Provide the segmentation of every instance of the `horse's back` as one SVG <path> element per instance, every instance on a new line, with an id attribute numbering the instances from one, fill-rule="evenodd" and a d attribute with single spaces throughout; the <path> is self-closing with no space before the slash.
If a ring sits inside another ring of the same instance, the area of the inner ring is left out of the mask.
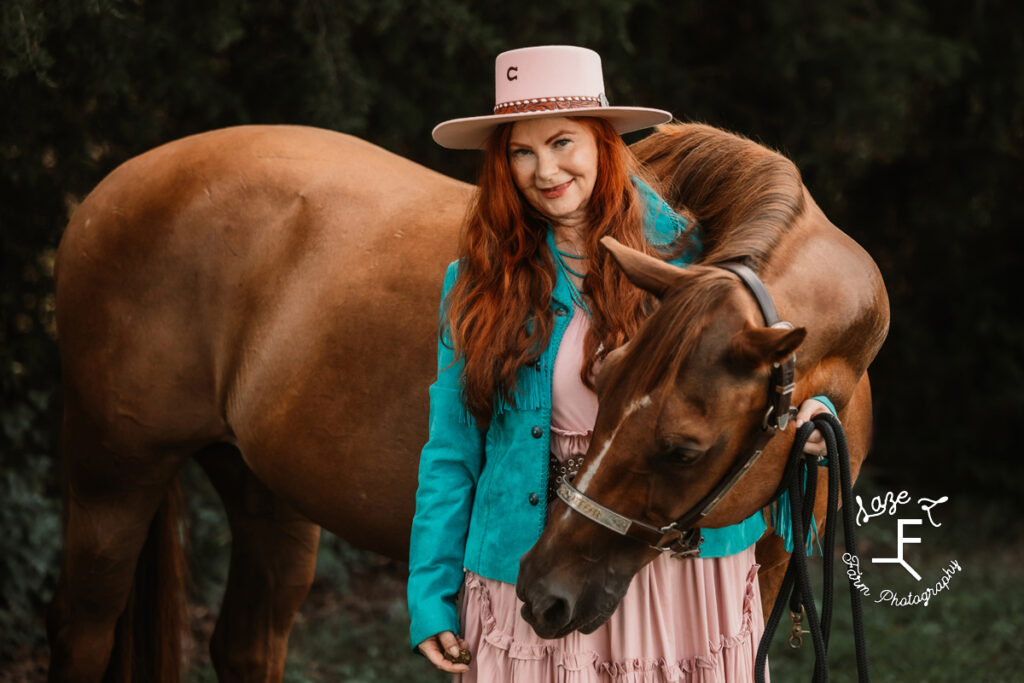
<path id="1" fill-rule="evenodd" d="M 109 174 L 81 204 L 68 226 L 59 249 L 57 269 L 58 283 L 83 271 L 94 281 L 113 264 L 120 273 L 109 280 L 123 285 L 128 261 L 141 263 L 139 270 L 148 270 L 154 260 L 195 270 L 205 265 L 195 259 L 207 252 L 221 258 L 215 264 L 231 273 L 333 249 L 332 259 L 352 257 L 351 248 L 366 250 L 381 244 L 406 253 L 434 241 L 450 242 L 455 230 L 445 219 L 460 218 L 469 187 L 357 138 L 321 129 L 293 126 L 243 126 L 194 135 L 161 146 L 127 161 Z M 127 260 L 89 269 L 79 257 L 85 252 L 92 258 L 118 258 Z M 407 246 L 392 240 L 397 230 Z M 432 214 L 440 212 L 441 230 Z"/>
<path id="2" fill-rule="evenodd" d="M 804 208 L 789 236 L 780 243 L 773 258 L 765 267 L 763 276 L 781 301 L 780 314 L 795 325 L 807 327 L 808 336 L 797 355 L 800 372 L 821 375 L 819 389 L 842 405 L 853 396 L 855 389 L 883 343 L 889 328 L 889 306 L 887 292 L 878 266 L 865 249 L 848 234 L 832 224 L 805 189 Z"/>
<path id="3" fill-rule="evenodd" d="M 58 326 L 66 386 L 110 438 L 176 445 L 224 440 L 238 444 L 248 463 L 266 481 L 276 477 L 292 500 L 315 499 L 307 514 L 328 513 L 327 496 L 310 492 L 316 486 L 370 487 L 371 475 L 362 484 L 360 458 L 381 469 L 393 457 L 414 460 L 426 426 L 426 390 L 433 372 L 439 295 L 445 265 L 452 257 L 471 188 L 358 139 L 324 130 L 290 126 L 244 126 L 192 136 L 162 146 L 121 164 L 90 194 L 75 213 L 62 240 L 56 266 Z M 400 493 L 411 497 L 409 474 L 401 472 Z"/>

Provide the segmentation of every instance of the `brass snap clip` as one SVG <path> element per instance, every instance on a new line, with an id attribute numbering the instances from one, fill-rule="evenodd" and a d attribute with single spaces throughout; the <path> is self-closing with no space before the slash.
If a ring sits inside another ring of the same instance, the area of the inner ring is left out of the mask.
<path id="1" fill-rule="evenodd" d="M 802 605 L 799 613 L 790 611 L 793 626 L 788 641 L 789 646 L 794 649 L 799 649 L 802 645 L 802 636 L 811 632 L 801 629 L 803 620 L 805 617 L 805 610 Z"/>

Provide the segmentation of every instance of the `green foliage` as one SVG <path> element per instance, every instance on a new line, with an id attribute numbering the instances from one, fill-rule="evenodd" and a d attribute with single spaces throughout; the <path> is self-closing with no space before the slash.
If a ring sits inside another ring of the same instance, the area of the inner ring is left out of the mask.
<path id="1" fill-rule="evenodd" d="M 123 160 L 171 139 L 217 127 L 248 123 L 295 123 L 329 127 L 356 135 L 457 178 L 472 179 L 477 155 L 442 150 L 430 141 L 429 131 L 438 120 L 489 111 L 493 57 L 505 48 L 548 43 L 583 44 L 602 53 L 610 101 L 652 105 L 747 134 L 792 156 L 824 212 L 875 256 L 888 285 L 893 314 L 891 334 L 872 370 L 877 418 L 873 465 L 884 478 L 942 478 L 951 485 L 1018 497 L 1024 490 L 1024 471 L 1006 428 L 1024 411 L 1024 326 L 1014 300 L 1024 210 L 1016 195 L 1024 184 L 1024 5 L 1006 0 L 975 2 L 900 0 L 882 5 L 853 0 L 826 3 L 621 0 L 552 0 L 542 3 L 479 3 L 466 0 L 299 0 L 188 2 L 169 0 L 6 1 L 0 7 L 0 365 L 0 628 L 25 640 L 41 640 L 41 607 L 52 591 L 58 564 L 57 444 L 59 367 L 55 344 L 52 263 L 62 228 L 78 203 L 99 180 Z M 215 603 L 230 547 L 217 500 L 195 469 L 186 475 L 191 491 L 191 523 L 198 596 Z M 322 561 L 321 572 L 344 588 L 351 568 L 372 561 L 337 549 Z M 8 655 L 16 640 L 0 642 L 0 658 Z"/>
<path id="2" fill-rule="evenodd" d="M 6 634 L 0 646 L 0 661 L 20 647 L 31 644 L 39 637 L 43 609 L 54 588 L 60 548 L 60 518 L 59 501 L 46 493 L 48 460 L 32 460 L 24 469 L 7 468 L 0 476 L 0 528 L 4 529 L 0 537 L 0 632 Z"/>
<path id="3" fill-rule="evenodd" d="M 43 608 L 53 593 L 59 564 L 60 536 L 60 509 L 50 453 L 52 447 L 54 426 L 50 419 L 54 394 L 51 383 L 30 375 L 31 359 L 37 358 L 27 349 L 15 362 L 11 349 L 0 347 L 0 358 L 7 370 L 0 378 L 5 396 L 18 395 L 19 401 L 6 402 L 0 412 L 0 560 L 0 631 L 6 635 L 0 642 L 0 662 L 19 648 L 37 642 L 42 631 Z M 46 351 L 52 353 L 51 345 L 46 344 Z"/>

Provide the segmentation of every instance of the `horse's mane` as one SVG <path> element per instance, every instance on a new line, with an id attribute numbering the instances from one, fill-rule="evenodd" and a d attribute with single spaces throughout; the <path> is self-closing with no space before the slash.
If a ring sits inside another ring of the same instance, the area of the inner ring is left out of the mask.
<path id="1" fill-rule="evenodd" d="M 700 262 L 708 264 L 739 260 L 759 271 L 781 238 L 804 210 L 803 186 L 799 171 L 789 159 L 746 138 L 703 124 L 672 123 L 658 127 L 655 133 L 630 147 L 638 158 L 660 180 L 668 203 L 696 217 L 704 232 L 704 254 Z"/>
<path id="2" fill-rule="evenodd" d="M 728 261 L 740 261 L 759 272 L 777 245 L 804 210 L 804 191 L 799 171 L 789 159 L 748 139 L 706 125 L 674 123 L 658 127 L 655 133 L 631 147 L 635 154 L 661 183 L 666 201 L 686 215 L 695 217 L 703 230 L 704 252 L 699 264 L 688 267 L 690 275 L 671 288 L 662 299 L 660 306 L 637 335 L 623 365 L 633 367 L 633 388 L 649 394 L 678 374 L 682 364 L 693 353 L 706 325 L 729 291 L 739 283 L 723 269 L 701 267 Z"/>

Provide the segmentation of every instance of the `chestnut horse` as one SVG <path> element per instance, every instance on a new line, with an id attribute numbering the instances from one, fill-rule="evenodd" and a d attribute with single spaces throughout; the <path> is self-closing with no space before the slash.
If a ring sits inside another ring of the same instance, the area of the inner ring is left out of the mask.
<path id="1" fill-rule="evenodd" d="M 61 578 L 50 614 L 51 680 L 100 681 L 109 666 L 112 678 L 178 681 L 178 637 L 182 630 L 180 572 L 168 556 L 176 549 L 176 520 L 167 510 L 180 466 L 190 456 L 202 463 L 225 505 L 232 533 L 230 574 L 210 653 L 221 681 L 281 680 L 289 630 L 312 581 L 320 524 L 357 545 L 397 558 L 405 557 L 414 506 L 418 455 L 426 437 L 428 388 L 436 372 L 437 315 L 444 270 L 456 251 L 457 233 L 473 188 L 357 139 L 330 131 L 290 126 L 251 126 L 214 131 L 172 142 L 126 162 L 100 183 L 75 212 L 58 249 L 55 278 L 65 404 L 61 444 L 65 475 L 65 548 Z M 150 588 L 162 599 L 130 595 Z"/>
<path id="2" fill-rule="evenodd" d="M 618 514 L 661 528 L 690 513 L 729 472 L 735 460 L 749 456 L 767 415 L 770 369 L 796 352 L 795 406 L 810 396 L 827 395 L 835 403 L 848 439 L 854 478 L 867 452 L 871 427 L 871 400 L 867 369 L 887 334 L 889 314 L 887 295 L 878 268 L 863 249 L 826 219 L 803 185 L 795 167 L 785 158 L 750 142 L 708 129 L 663 129 L 633 148 L 669 186 L 668 202 L 685 204 L 712 233 L 701 264 L 682 269 L 624 247 L 608 237 L 604 242 L 632 283 L 656 295 L 661 304 L 632 341 L 609 355 L 597 378 L 600 409 L 588 453 L 575 481 L 581 494 Z M 654 548 L 609 530 L 559 501 L 538 543 L 522 558 L 517 587 L 525 617 L 541 637 L 558 637 L 577 629 L 590 632 L 610 617 L 636 572 L 659 554 Z M 737 523 L 764 508 L 778 486 L 796 430 L 778 431 L 755 464 L 700 524 L 712 528 Z M 739 276 L 714 264 L 741 262 L 759 274 L 783 319 L 796 327 L 767 327 L 760 307 Z M 777 552 L 782 542 L 775 536 L 758 549 L 763 581 L 777 588 L 789 558 Z M 818 495 L 817 520 L 823 522 L 824 495 Z M 821 468 L 818 485 L 824 490 L 826 472 Z M 764 562 L 765 550 L 774 550 L 774 558 Z"/>
<path id="3" fill-rule="evenodd" d="M 160 147 L 120 165 L 81 203 L 60 242 L 55 273 L 58 329 L 63 372 L 64 554 L 60 581 L 49 615 L 52 681 L 178 680 L 184 622 L 176 476 L 186 458 L 199 461 L 224 502 L 232 532 L 231 564 L 221 611 L 209 649 L 220 681 L 281 680 L 291 623 L 312 581 L 320 525 L 363 548 L 404 559 L 413 510 L 418 453 L 426 437 L 428 387 L 434 376 L 440 290 L 445 266 L 454 257 L 459 226 L 474 189 L 357 139 L 329 131 L 289 126 L 246 126 L 196 135 Z M 691 189 L 677 180 L 705 173 L 700 158 L 693 169 L 674 168 L 690 139 L 706 140 L 709 157 L 733 151 L 714 142 L 739 140 L 704 126 L 671 126 L 635 149 L 675 191 L 669 201 L 680 203 Z M 710 205 L 703 191 L 743 206 L 744 187 L 716 174 L 693 196 L 715 254 L 716 232 L 741 214 L 701 212 Z M 845 395 L 844 350 L 813 384 L 838 400 L 848 423 L 866 419 L 866 379 L 855 400 Z M 839 285 L 821 292 L 820 300 L 835 296 Z M 823 356 L 834 338 L 819 338 Z"/>

